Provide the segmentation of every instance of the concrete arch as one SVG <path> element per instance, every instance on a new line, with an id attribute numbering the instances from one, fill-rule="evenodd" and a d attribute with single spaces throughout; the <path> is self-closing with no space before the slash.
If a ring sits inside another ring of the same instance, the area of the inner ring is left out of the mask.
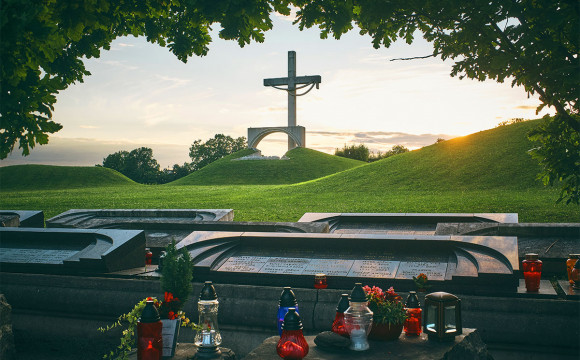
<path id="1" fill-rule="evenodd" d="M 289 138 L 289 150 L 295 147 L 305 147 L 305 128 L 302 126 L 290 126 L 288 127 L 274 127 L 252 128 L 248 128 L 248 148 L 257 148 L 257 146 L 263 138 L 273 133 L 280 132 L 287 134 Z"/>

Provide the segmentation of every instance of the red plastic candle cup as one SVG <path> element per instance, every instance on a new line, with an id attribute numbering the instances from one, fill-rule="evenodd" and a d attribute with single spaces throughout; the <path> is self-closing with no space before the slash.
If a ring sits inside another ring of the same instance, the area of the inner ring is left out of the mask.
<path id="1" fill-rule="evenodd" d="M 314 287 L 317 289 L 323 289 L 327 288 L 327 279 L 325 274 L 321 273 L 317 274 L 315 274 L 315 278 Z"/>
<path id="2" fill-rule="evenodd" d="M 525 255 L 525 260 L 522 261 L 522 268 L 524 275 L 525 283 L 527 292 L 537 292 L 539 291 L 541 275 L 542 267 L 542 261 L 538 260 L 538 255 L 536 254 L 530 253 Z"/>
<path id="3" fill-rule="evenodd" d="M 159 318 L 159 314 L 153 304 L 153 300 L 149 300 L 146 305 L 140 318 L 137 325 L 137 356 L 138 360 L 161 360 L 163 344 L 162 341 L 162 323 Z"/>
<path id="4" fill-rule="evenodd" d="M 580 256 L 580 254 L 570 254 L 569 257 L 566 262 L 567 272 L 568 278 L 570 285 L 574 285 L 574 280 L 572 277 L 572 271 L 574 267 Z"/>
<path id="5" fill-rule="evenodd" d="M 283 331 L 276 347 L 278 355 L 283 359 L 292 360 L 301 360 L 309 353 L 309 346 L 303 335 L 303 326 L 300 317 L 294 308 L 289 308 L 288 312 L 284 318 L 282 326 Z"/>
<path id="6" fill-rule="evenodd" d="M 345 326 L 344 317 L 344 313 L 340 312 L 336 312 L 335 318 L 332 325 L 331 331 L 342 336 L 349 337 L 348 332 Z"/>
<path id="7" fill-rule="evenodd" d="M 153 254 L 148 247 L 147 249 L 146 247 L 145 252 L 145 261 L 146 265 L 151 265 L 152 263 Z"/>
<path id="8" fill-rule="evenodd" d="M 422 308 L 407 308 L 407 318 L 404 324 L 404 331 L 407 336 L 413 336 L 420 335 L 422 331 Z"/>

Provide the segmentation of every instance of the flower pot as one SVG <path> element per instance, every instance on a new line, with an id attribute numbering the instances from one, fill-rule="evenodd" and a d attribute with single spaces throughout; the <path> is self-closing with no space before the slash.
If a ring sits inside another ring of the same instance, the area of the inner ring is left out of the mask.
<path id="1" fill-rule="evenodd" d="M 182 319 L 162 319 L 161 321 L 163 325 L 162 331 L 163 343 L 163 357 L 173 357 L 175 353 L 181 320 Z"/>
<path id="2" fill-rule="evenodd" d="M 390 341 L 397 340 L 401 334 L 403 329 L 403 324 L 379 324 L 373 323 L 368 337 L 373 340 L 386 341 Z"/>

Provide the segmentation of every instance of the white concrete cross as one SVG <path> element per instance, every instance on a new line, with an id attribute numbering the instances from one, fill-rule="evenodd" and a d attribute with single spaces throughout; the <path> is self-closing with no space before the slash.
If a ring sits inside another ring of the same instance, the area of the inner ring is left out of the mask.
<path id="1" fill-rule="evenodd" d="M 264 86 L 271 86 L 277 89 L 287 91 L 288 95 L 288 126 L 296 126 L 296 97 L 304 95 L 310 91 L 315 85 L 317 89 L 321 81 L 321 75 L 303 76 L 296 76 L 296 51 L 288 51 L 288 77 L 282 78 L 272 78 L 263 80 Z M 296 147 L 296 145 L 293 140 L 289 138 L 288 141 L 289 149 Z M 311 87 L 301 94 L 297 94 L 296 90 L 310 86 Z M 283 84 L 287 86 L 286 88 L 282 88 Z"/>

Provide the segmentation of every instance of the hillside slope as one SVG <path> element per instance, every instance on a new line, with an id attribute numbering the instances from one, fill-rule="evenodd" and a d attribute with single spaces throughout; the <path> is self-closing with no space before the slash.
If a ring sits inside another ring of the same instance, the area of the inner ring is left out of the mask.
<path id="1" fill-rule="evenodd" d="M 3 190 L 35 190 L 76 188 L 106 186 L 131 185 L 137 184 L 118 172 L 109 168 L 99 167 L 52 166 L 50 165 L 13 165 L 15 166 L 0 167 L 0 188 Z"/>
<path id="2" fill-rule="evenodd" d="M 526 133 L 537 125 L 540 120 L 533 120 L 500 127 L 449 140 L 385 159 L 354 169 L 306 184 L 303 186 L 313 186 L 319 191 L 334 189 L 355 190 L 360 191 L 382 189 L 386 191 L 399 190 L 419 190 L 423 191 L 440 190 L 525 189 L 543 187 L 536 177 L 540 169 L 536 161 L 526 152 L 534 146 L 527 138 Z"/>
<path id="3" fill-rule="evenodd" d="M 290 160 L 233 160 L 250 154 L 254 151 L 250 149 L 242 150 L 208 165 L 200 170 L 167 185 L 255 185 L 292 184 L 319 178 L 366 164 L 363 162 L 331 155 L 305 148 L 296 148 L 285 154 Z"/>

